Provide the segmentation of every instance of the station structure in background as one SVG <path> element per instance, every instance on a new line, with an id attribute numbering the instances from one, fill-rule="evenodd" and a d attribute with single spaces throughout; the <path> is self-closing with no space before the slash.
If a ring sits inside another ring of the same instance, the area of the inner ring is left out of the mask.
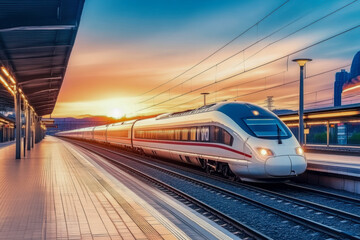
<path id="1" fill-rule="evenodd" d="M 1 126 L 8 126 L 11 130 L 11 124 L 15 125 L 16 158 L 20 158 L 22 145 L 25 153 L 25 149 L 30 150 L 38 142 L 42 140 L 45 134 L 46 126 L 41 120 L 42 116 L 52 113 L 63 81 L 70 56 L 76 37 L 85 0 L 64 0 L 52 1 L 34 0 L 25 2 L 21 0 L 15 0 L 5 3 L 0 3 L 0 108 L 5 109 L 15 109 L 15 121 L 7 120 L 4 116 L 0 116 Z M 9 141 L 13 138 L 10 133 Z M 22 135 L 25 137 L 22 144 Z"/>

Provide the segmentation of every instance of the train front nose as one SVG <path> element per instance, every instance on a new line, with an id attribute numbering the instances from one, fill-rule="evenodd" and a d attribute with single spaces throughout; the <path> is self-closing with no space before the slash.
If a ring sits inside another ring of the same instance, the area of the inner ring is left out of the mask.
<path id="1" fill-rule="evenodd" d="M 269 175 L 277 177 L 281 177 L 297 175 L 303 173 L 306 169 L 306 161 L 304 157 L 302 156 L 291 156 L 285 155 L 283 156 L 279 156 L 271 157 L 266 160 L 265 167 L 266 173 Z"/>

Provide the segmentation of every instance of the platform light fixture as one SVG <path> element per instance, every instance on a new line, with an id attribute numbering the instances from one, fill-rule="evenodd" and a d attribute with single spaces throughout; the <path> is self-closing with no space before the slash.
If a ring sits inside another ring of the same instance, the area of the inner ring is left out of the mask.
<path id="1" fill-rule="evenodd" d="M 1 67 L 2 72 L 8 77 L 10 76 L 9 72 L 7 71 L 5 67 Z"/>
<path id="2" fill-rule="evenodd" d="M 9 87 L 9 85 L 5 79 L 1 76 L 0 75 L 0 80 L 3 84 L 5 87 Z"/>
<path id="3" fill-rule="evenodd" d="M 353 110 L 351 111 L 337 112 L 333 113 L 329 113 L 317 114 L 309 115 L 308 117 L 309 119 L 322 118 L 341 117 L 345 117 L 352 116 L 360 114 L 360 111 Z"/>
<path id="4" fill-rule="evenodd" d="M 9 76 L 10 81 L 15 85 L 16 85 L 16 82 L 12 76 Z"/>
<path id="5" fill-rule="evenodd" d="M 7 81 L 0 75 L 0 81 L 9 92 L 15 97 L 17 92 L 19 93 L 21 97 L 28 106 L 36 116 L 38 116 L 37 115 L 33 107 L 30 105 L 28 100 L 23 92 L 21 88 L 17 87 L 17 83 L 15 79 L 3 65 L 1 68 L 2 73 L 8 78 L 8 79 L 12 84 L 8 84 L 10 83 Z"/>
<path id="6" fill-rule="evenodd" d="M 8 77 L 12 83 L 13 84 L 15 85 L 16 83 L 15 79 L 11 76 L 5 67 L 1 67 L 2 72 L 7 76 L 5 77 Z"/>
<path id="7" fill-rule="evenodd" d="M 349 91 L 359 88 L 360 88 L 360 85 L 356 85 L 358 86 L 355 86 L 348 88 L 343 91 L 343 93 Z"/>
<path id="8" fill-rule="evenodd" d="M 309 114 L 305 116 L 304 115 L 304 119 L 313 119 L 324 118 L 343 117 L 348 117 L 358 115 L 360 114 L 360 111 L 354 110 L 348 110 L 350 111 L 337 112 L 331 113 L 327 113 Z M 299 116 L 289 116 L 287 117 L 281 117 L 279 118 L 283 121 L 292 121 L 299 120 Z"/>
<path id="9" fill-rule="evenodd" d="M 27 100 L 21 88 L 18 88 L 19 92 L 20 93 L 22 98 L 23 98 L 24 101 L 28 101 Z"/>
<path id="10" fill-rule="evenodd" d="M 304 121 L 303 117 L 304 109 L 304 68 L 307 62 L 312 61 L 312 59 L 306 58 L 297 58 L 299 59 L 295 59 L 291 60 L 298 63 L 300 67 L 300 77 L 299 96 L 299 142 L 302 147 L 304 143 Z"/>
<path id="11" fill-rule="evenodd" d="M 1 82 L 8 91 L 14 96 L 15 96 L 15 93 L 6 80 L 1 76 L 0 75 L 0 80 Z"/>

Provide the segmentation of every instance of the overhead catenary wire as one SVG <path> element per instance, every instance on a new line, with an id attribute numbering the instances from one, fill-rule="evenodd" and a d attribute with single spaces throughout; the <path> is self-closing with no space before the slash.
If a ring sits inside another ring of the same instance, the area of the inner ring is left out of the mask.
<path id="1" fill-rule="evenodd" d="M 285 58 L 303 51 L 323 43 L 356 29 L 360 27 L 360 24 L 359 24 L 352 27 L 328 37 L 321 40 L 317 42 L 292 52 L 283 56 L 269 61 L 265 63 L 261 64 L 249 69 L 244 71 L 227 77 L 220 80 L 215 83 L 211 83 L 201 87 L 199 87 L 194 90 L 189 91 L 176 96 L 169 99 L 153 105 L 138 110 L 139 112 L 162 104 L 173 100 L 186 95 L 190 93 L 195 92 L 220 82 L 223 82 L 230 79 L 248 72 L 250 72 L 257 69 L 273 63 Z"/>
<path id="2" fill-rule="evenodd" d="M 289 26 L 299 20 L 301 19 L 299 18 L 278 29 L 266 36 L 249 45 L 224 59 L 209 67 L 204 70 L 185 80 L 180 83 L 179 83 L 172 87 L 168 88 L 168 89 L 157 94 L 139 102 L 139 103 L 143 103 L 155 98 L 160 95 L 177 87 L 183 84 L 184 83 L 189 81 L 216 67 L 242 53 L 246 50 L 252 47 L 266 39 L 272 36 L 278 32 Z"/>
<path id="3" fill-rule="evenodd" d="M 323 99 L 324 100 L 310 102 L 304 103 L 305 106 L 310 105 L 314 105 L 318 104 L 319 105 L 328 105 L 328 102 L 333 102 L 334 98 L 332 96 L 331 98 Z M 346 100 L 351 98 L 356 97 L 359 95 L 357 94 L 352 94 L 347 96 L 346 96 L 342 98 L 342 100 Z M 286 104 L 286 106 L 288 106 L 293 107 L 298 105 L 296 104 Z"/>
<path id="4" fill-rule="evenodd" d="M 268 88 L 255 91 L 241 95 L 237 95 L 237 96 L 230 98 L 224 99 L 221 101 L 226 101 L 234 99 L 237 99 L 241 97 L 250 95 L 262 92 L 268 91 L 268 90 L 277 88 L 293 84 L 299 82 L 299 79 L 295 80 L 292 80 L 286 83 L 281 84 L 273 86 Z M 343 65 L 339 67 L 334 68 L 317 73 L 307 76 L 305 80 L 308 79 L 309 79 L 328 73 L 351 66 L 351 64 L 346 64 L 348 65 Z M 188 101 L 182 103 L 176 104 L 178 105 L 173 106 L 173 108 L 180 106 L 185 105 L 192 102 L 203 98 L 202 96 L 198 96 Z M 271 74 L 260 79 L 263 79 L 267 77 L 273 76 L 276 74 Z M 254 82 L 258 81 L 259 79 L 254 79 L 256 80 L 251 80 Z M 309 93 L 305 93 L 305 95 L 307 94 L 311 94 Z M 277 98 L 273 99 L 276 100 L 276 99 Z M 279 74 L 281 73 L 276 73 Z M 251 81 L 247 82 L 248 83 Z M 318 90 L 321 91 L 323 90 Z"/>
<path id="5" fill-rule="evenodd" d="M 225 99 L 228 100 L 237 99 L 237 98 L 254 94 L 262 92 L 281 87 L 292 84 L 299 82 L 299 79 L 295 80 L 293 80 L 286 83 L 281 84 L 266 88 L 267 89 L 263 89 L 259 90 L 244 94 L 240 95 L 231 98 Z M 337 69 L 342 69 L 342 68 L 350 66 L 352 64 L 348 64 L 348 65 L 343 66 L 331 69 L 332 70 L 327 70 L 319 73 L 308 76 L 305 80 L 308 79 L 321 75 L 334 71 L 339 70 Z"/>
<path id="6" fill-rule="evenodd" d="M 178 78 L 191 70 L 213 56 L 232 43 L 240 37 L 242 36 L 250 30 L 262 22 L 276 12 L 282 7 L 287 4 L 290 0 L 286 0 L 281 4 L 266 15 L 261 19 L 236 36 L 231 40 L 219 48 L 203 59 L 194 65 L 178 75 L 171 79 L 163 83 L 156 87 L 151 89 L 148 91 L 144 93 L 139 96 L 140 97 L 153 91 Z"/>
<path id="7" fill-rule="evenodd" d="M 270 46 L 275 44 L 297 33 L 319 22 L 336 13 L 353 4 L 359 0 L 355 0 L 345 5 L 344 5 L 325 15 L 298 29 L 294 31 L 279 39 L 268 44 L 250 56 L 245 60 L 247 60 L 255 56 L 262 51 Z"/>
<path id="8" fill-rule="evenodd" d="M 276 30 L 264 37 L 258 40 L 239 51 L 232 55 L 211 66 L 189 78 L 179 83 L 174 86 L 167 89 L 155 95 L 140 102 L 139 101 L 140 104 L 146 102 L 155 98 L 179 86 L 189 81 L 219 65 L 225 62 L 243 52 L 251 47 L 268 38 L 287 27 L 296 22 L 302 18 L 298 18 L 282 27 Z M 342 6 L 319 18 L 292 32 L 283 37 L 268 44 L 247 58 L 243 60 L 242 64 L 245 64 L 246 61 L 259 53 L 270 46 L 283 40 L 307 28 L 336 13 L 358 1 L 359 0 L 355 0 Z M 167 82 L 161 85 L 153 89 L 156 89 L 164 85 L 169 82 Z M 197 66 L 201 63 L 199 63 L 195 66 Z"/>

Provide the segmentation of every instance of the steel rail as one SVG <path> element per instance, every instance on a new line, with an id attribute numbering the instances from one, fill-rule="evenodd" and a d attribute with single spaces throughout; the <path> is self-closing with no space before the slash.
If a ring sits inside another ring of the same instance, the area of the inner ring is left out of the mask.
<path id="1" fill-rule="evenodd" d="M 150 167 L 155 168 L 161 171 L 183 179 L 197 184 L 217 191 L 222 192 L 232 197 L 237 198 L 243 201 L 247 202 L 252 205 L 256 205 L 261 208 L 275 214 L 283 217 L 292 222 L 295 222 L 313 230 L 327 234 L 334 237 L 338 237 L 350 239 L 360 239 L 360 237 L 352 235 L 351 233 L 346 232 L 313 221 L 278 209 L 257 201 L 229 190 L 224 189 L 219 187 L 205 182 L 191 177 L 183 175 L 168 169 L 154 165 L 143 160 L 136 159 L 135 157 L 130 157 L 127 155 L 101 147 L 94 145 L 94 144 L 87 143 L 92 148 L 84 147 L 82 147 L 97 154 L 100 154 L 92 149 L 95 146 L 95 147 L 131 160 L 139 162 Z M 103 156 L 107 159 L 110 157 Z M 111 159 L 112 162 L 117 160 Z M 84 143 L 83 141 L 80 142 Z"/>
<path id="2" fill-rule="evenodd" d="M 140 176 L 148 181 L 160 186 L 181 197 L 189 201 L 210 213 L 238 230 L 255 239 L 262 240 L 271 240 L 271 238 L 248 226 L 246 224 L 242 223 L 235 219 L 219 211 L 205 203 L 173 187 L 166 183 L 138 170 L 120 162 L 112 158 L 93 149 L 89 148 L 77 143 L 75 144 L 97 155 L 98 155 L 116 165 L 124 169 L 129 170 L 127 171 Z M 105 148 L 97 147 L 103 150 L 111 152 L 115 154 L 117 152 L 114 152 Z M 131 160 L 135 160 L 131 158 L 126 156 L 121 156 Z"/>
<path id="3" fill-rule="evenodd" d="M 338 194 L 316 189 L 310 187 L 302 186 L 290 183 L 285 184 L 289 186 L 292 188 L 297 188 L 303 190 L 317 193 L 321 195 L 325 195 L 325 196 L 337 199 L 339 199 L 342 201 L 343 201 L 354 204 L 355 203 L 357 204 L 355 205 L 360 205 L 360 199 L 355 198 Z"/>

